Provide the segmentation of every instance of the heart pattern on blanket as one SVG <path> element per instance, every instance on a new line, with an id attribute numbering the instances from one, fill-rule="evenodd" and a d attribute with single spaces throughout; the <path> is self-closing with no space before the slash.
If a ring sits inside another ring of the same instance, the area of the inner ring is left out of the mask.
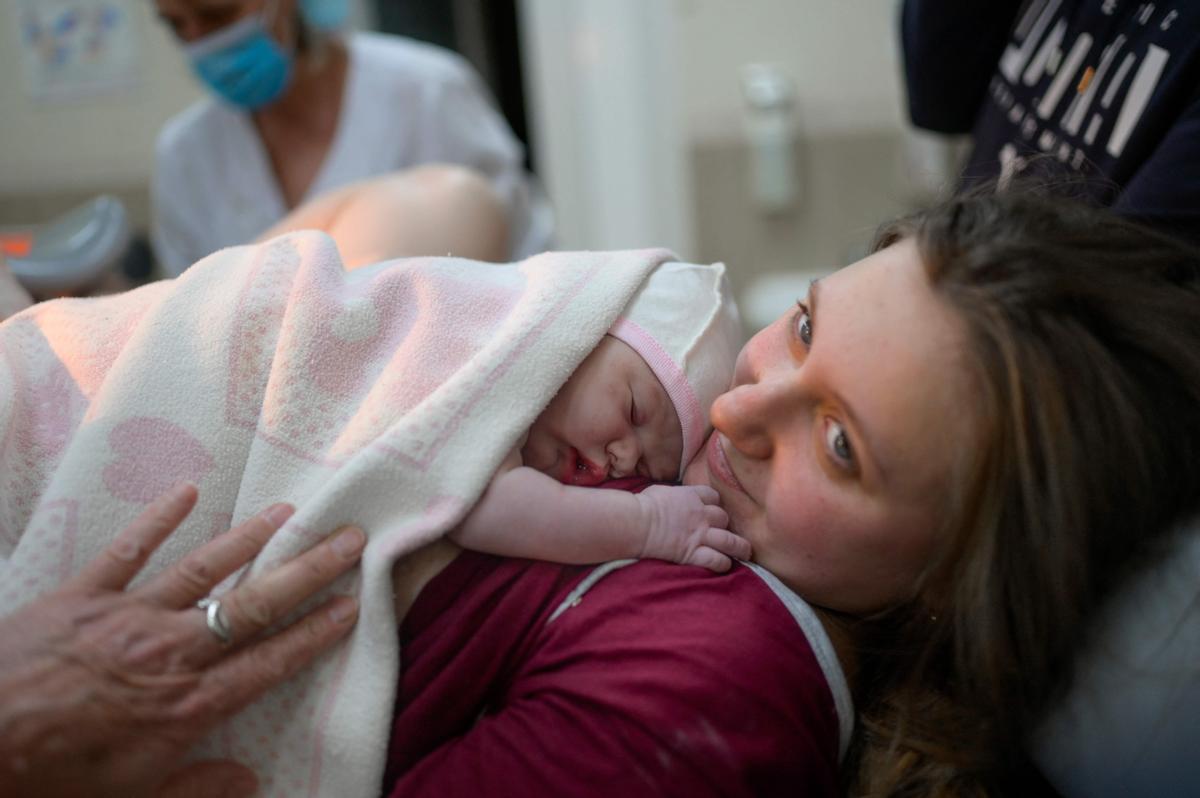
<path id="1" fill-rule="evenodd" d="M 303 251 L 303 266 L 295 275 L 287 313 L 283 318 L 256 424 L 258 436 L 290 454 L 313 462 L 335 464 L 329 453 L 333 442 L 341 438 L 359 403 L 357 399 L 377 377 L 414 320 L 414 304 L 408 284 L 395 269 L 363 283 L 347 283 L 345 273 L 339 268 L 320 268 L 322 252 Z M 323 241 L 297 241 L 307 249 L 317 250 Z"/>
<path id="2" fill-rule="evenodd" d="M 487 344 L 521 295 L 517 287 L 499 286 L 492 282 L 463 280 L 461 267 L 414 259 L 401 268 L 390 269 L 362 282 L 349 281 L 340 270 L 308 267 L 317 257 L 305 252 L 306 265 L 296 274 L 288 310 L 275 349 L 271 377 L 264 390 L 257 435 L 293 456 L 335 467 L 386 432 L 389 426 L 433 392 Z"/>
<path id="3" fill-rule="evenodd" d="M 28 543 L 10 562 L 10 570 L 6 572 L 6 578 L 0 585 L 0 603 L 10 607 L 16 607 L 59 584 L 75 572 L 76 546 L 79 522 L 79 501 L 75 499 L 57 499 L 43 502 L 31 519 L 23 534 Z"/>
<path id="4" fill-rule="evenodd" d="M 214 592 L 265 571 L 347 520 L 361 523 L 373 538 L 365 566 L 327 592 L 358 595 L 363 616 L 353 637 L 198 741 L 197 757 L 236 759 L 255 770 L 263 796 L 367 795 L 377 791 L 383 753 L 377 731 L 386 729 L 398 653 L 385 624 L 394 621 L 391 585 L 383 565 L 431 539 L 460 518 L 533 413 L 551 396 L 576 355 L 582 358 L 663 253 L 551 253 L 510 266 L 451 259 L 404 260 L 345 274 L 331 238 L 306 230 L 260 245 L 223 249 L 182 276 L 115 297 L 50 303 L 0 327 L 0 553 L 9 559 L 0 581 L 0 603 L 13 607 L 37 597 L 91 560 L 143 507 L 179 480 L 196 482 L 201 498 L 187 520 L 156 553 L 150 570 L 157 571 L 272 501 L 290 501 L 299 508 L 249 567 L 231 575 Z"/>
<path id="5" fill-rule="evenodd" d="M 323 394 L 343 401 L 360 393 L 362 385 L 388 360 L 388 356 L 415 321 L 416 305 L 408 284 L 384 276 L 370 282 L 364 294 L 356 292 L 338 297 L 327 291 L 317 290 L 312 300 L 313 318 L 312 345 L 308 351 L 304 365 L 311 383 Z"/>
<path id="6" fill-rule="evenodd" d="M 238 290 L 228 353 L 225 416 L 227 423 L 245 429 L 254 429 L 258 423 L 262 403 L 290 290 L 303 258 L 297 246 L 305 241 L 300 237 L 283 237 L 259 247 L 245 272 L 242 284 Z"/>
<path id="7" fill-rule="evenodd" d="M 102 474 L 103 482 L 112 496 L 131 502 L 148 503 L 179 482 L 188 481 L 198 485 L 214 466 L 213 458 L 195 436 L 174 422 L 154 417 L 134 417 L 118 424 L 109 432 L 108 441 L 114 459 L 105 466 Z"/>
<path id="8" fill-rule="evenodd" d="M 33 418 L 29 426 L 30 434 L 25 442 L 27 446 L 39 448 L 44 455 L 54 460 L 60 454 L 87 409 L 87 400 L 75 382 L 60 361 L 54 359 L 41 381 L 31 386 L 31 406 Z"/>
<path id="9" fill-rule="evenodd" d="M 438 274 L 434 268 L 429 268 L 426 277 L 417 283 L 415 291 L 421 323 L 415 326 L 393 358 L 400 364 L 420 364 L 421 368 L 392 369 L 381 382 L 390 407 L 396 414 L 407 412 L 421 402 L 459 370 L 475 355 L 484 351 L 487 343 L 497 336 L 500 325 L 512 311 L 520 296 L 518 289 L 485 282 L 468 282 L 453 274 Z"/>

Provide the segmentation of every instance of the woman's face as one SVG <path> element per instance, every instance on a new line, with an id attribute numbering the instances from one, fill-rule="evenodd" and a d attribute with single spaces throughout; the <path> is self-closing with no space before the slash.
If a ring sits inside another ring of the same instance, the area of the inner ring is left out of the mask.
<path id="1" fill-rule="evenodd" d="M 687 484 L 711 484 L 720 494 L 734 530 L 751 541 L 755 559 L 811 603 L 841 611 L 866 614 L 911 597 L 914 582 L 930 558 L 945 496 L 976 437 L 965 357 L 965 329 L 958 315 L 932 292 L 913 241 L 905 239 L 816 283 L 802 305 L 755 336 L 739 354 L 731 390 L 717 399 L 711 411 L 715 434 L 684 473 Z"/>

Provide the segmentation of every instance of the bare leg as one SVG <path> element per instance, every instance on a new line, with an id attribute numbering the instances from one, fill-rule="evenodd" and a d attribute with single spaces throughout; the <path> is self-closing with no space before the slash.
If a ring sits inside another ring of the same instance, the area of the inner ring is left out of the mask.
<path id="1" fill-rule="evenodd" d="M 336 241 L 347 269 L 397 257 L 429 255 L 450 255 L 488 261 L 506 261 L 508 254 L 508 223 L 505 209 L 482 176 L 460 166 L 429 165 L 356 183 L 328 193 L 297 208 L 261 236 L 260 240 L 298 229 L 322 229 Z"/>

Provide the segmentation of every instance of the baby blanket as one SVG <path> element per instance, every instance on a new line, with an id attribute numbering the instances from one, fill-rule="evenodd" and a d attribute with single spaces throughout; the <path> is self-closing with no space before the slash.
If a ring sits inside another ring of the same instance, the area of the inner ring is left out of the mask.
<path id="1" fill-rule="evenodd" d="M 52 301 L 35 306 L 0 324 L 0 607 L 16 608 L 51 589 L 91 559 L 154 498 L 180 479 L 199 486 L 200 502 L 182 527 L 161 547 L 141 579 L 277 500 L 295 503 L 297 512 L 241 577 L 273 567 L 345 522 L 366 528 L 370 538 L 360 570 L 334 587 L 361 596 L 361 617 L 350 640 L 203 740 L 197 756 L 233 758 L 256 769 L 265 795 L 367 796 L 379 790 L 399 662 L 390 573 L 392 563 L 454 526 L 482 492 L 499 462 L 614 321 L 652 269 L 672 256 L 666 251 L 548 254 L 505 266 L 449 258 L 394 261 L 346 273 L 331 238 L 305 232 L 215 253 L 178 278 L 110 298 Z"/>

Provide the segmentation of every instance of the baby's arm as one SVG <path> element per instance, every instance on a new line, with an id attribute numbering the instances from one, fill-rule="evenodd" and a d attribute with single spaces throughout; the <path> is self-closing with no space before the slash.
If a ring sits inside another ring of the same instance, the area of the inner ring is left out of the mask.
<path id="1" fill-rule="evenodd" d="M 731 557 L 749 559 L 749 542 L 727 530 L 728 516 L 718 505 L 716 492 L 705 486 L 654 486 L 637 495 L 621 491 L 565 485 L 534 469 L 520 466 L 499 472 L 463 523 L 448 536 L 462 547 L 488 553 L 574 564 L 594 563 L 623 558 L 657 558 L 724 571 L 731 566 Z"/>

